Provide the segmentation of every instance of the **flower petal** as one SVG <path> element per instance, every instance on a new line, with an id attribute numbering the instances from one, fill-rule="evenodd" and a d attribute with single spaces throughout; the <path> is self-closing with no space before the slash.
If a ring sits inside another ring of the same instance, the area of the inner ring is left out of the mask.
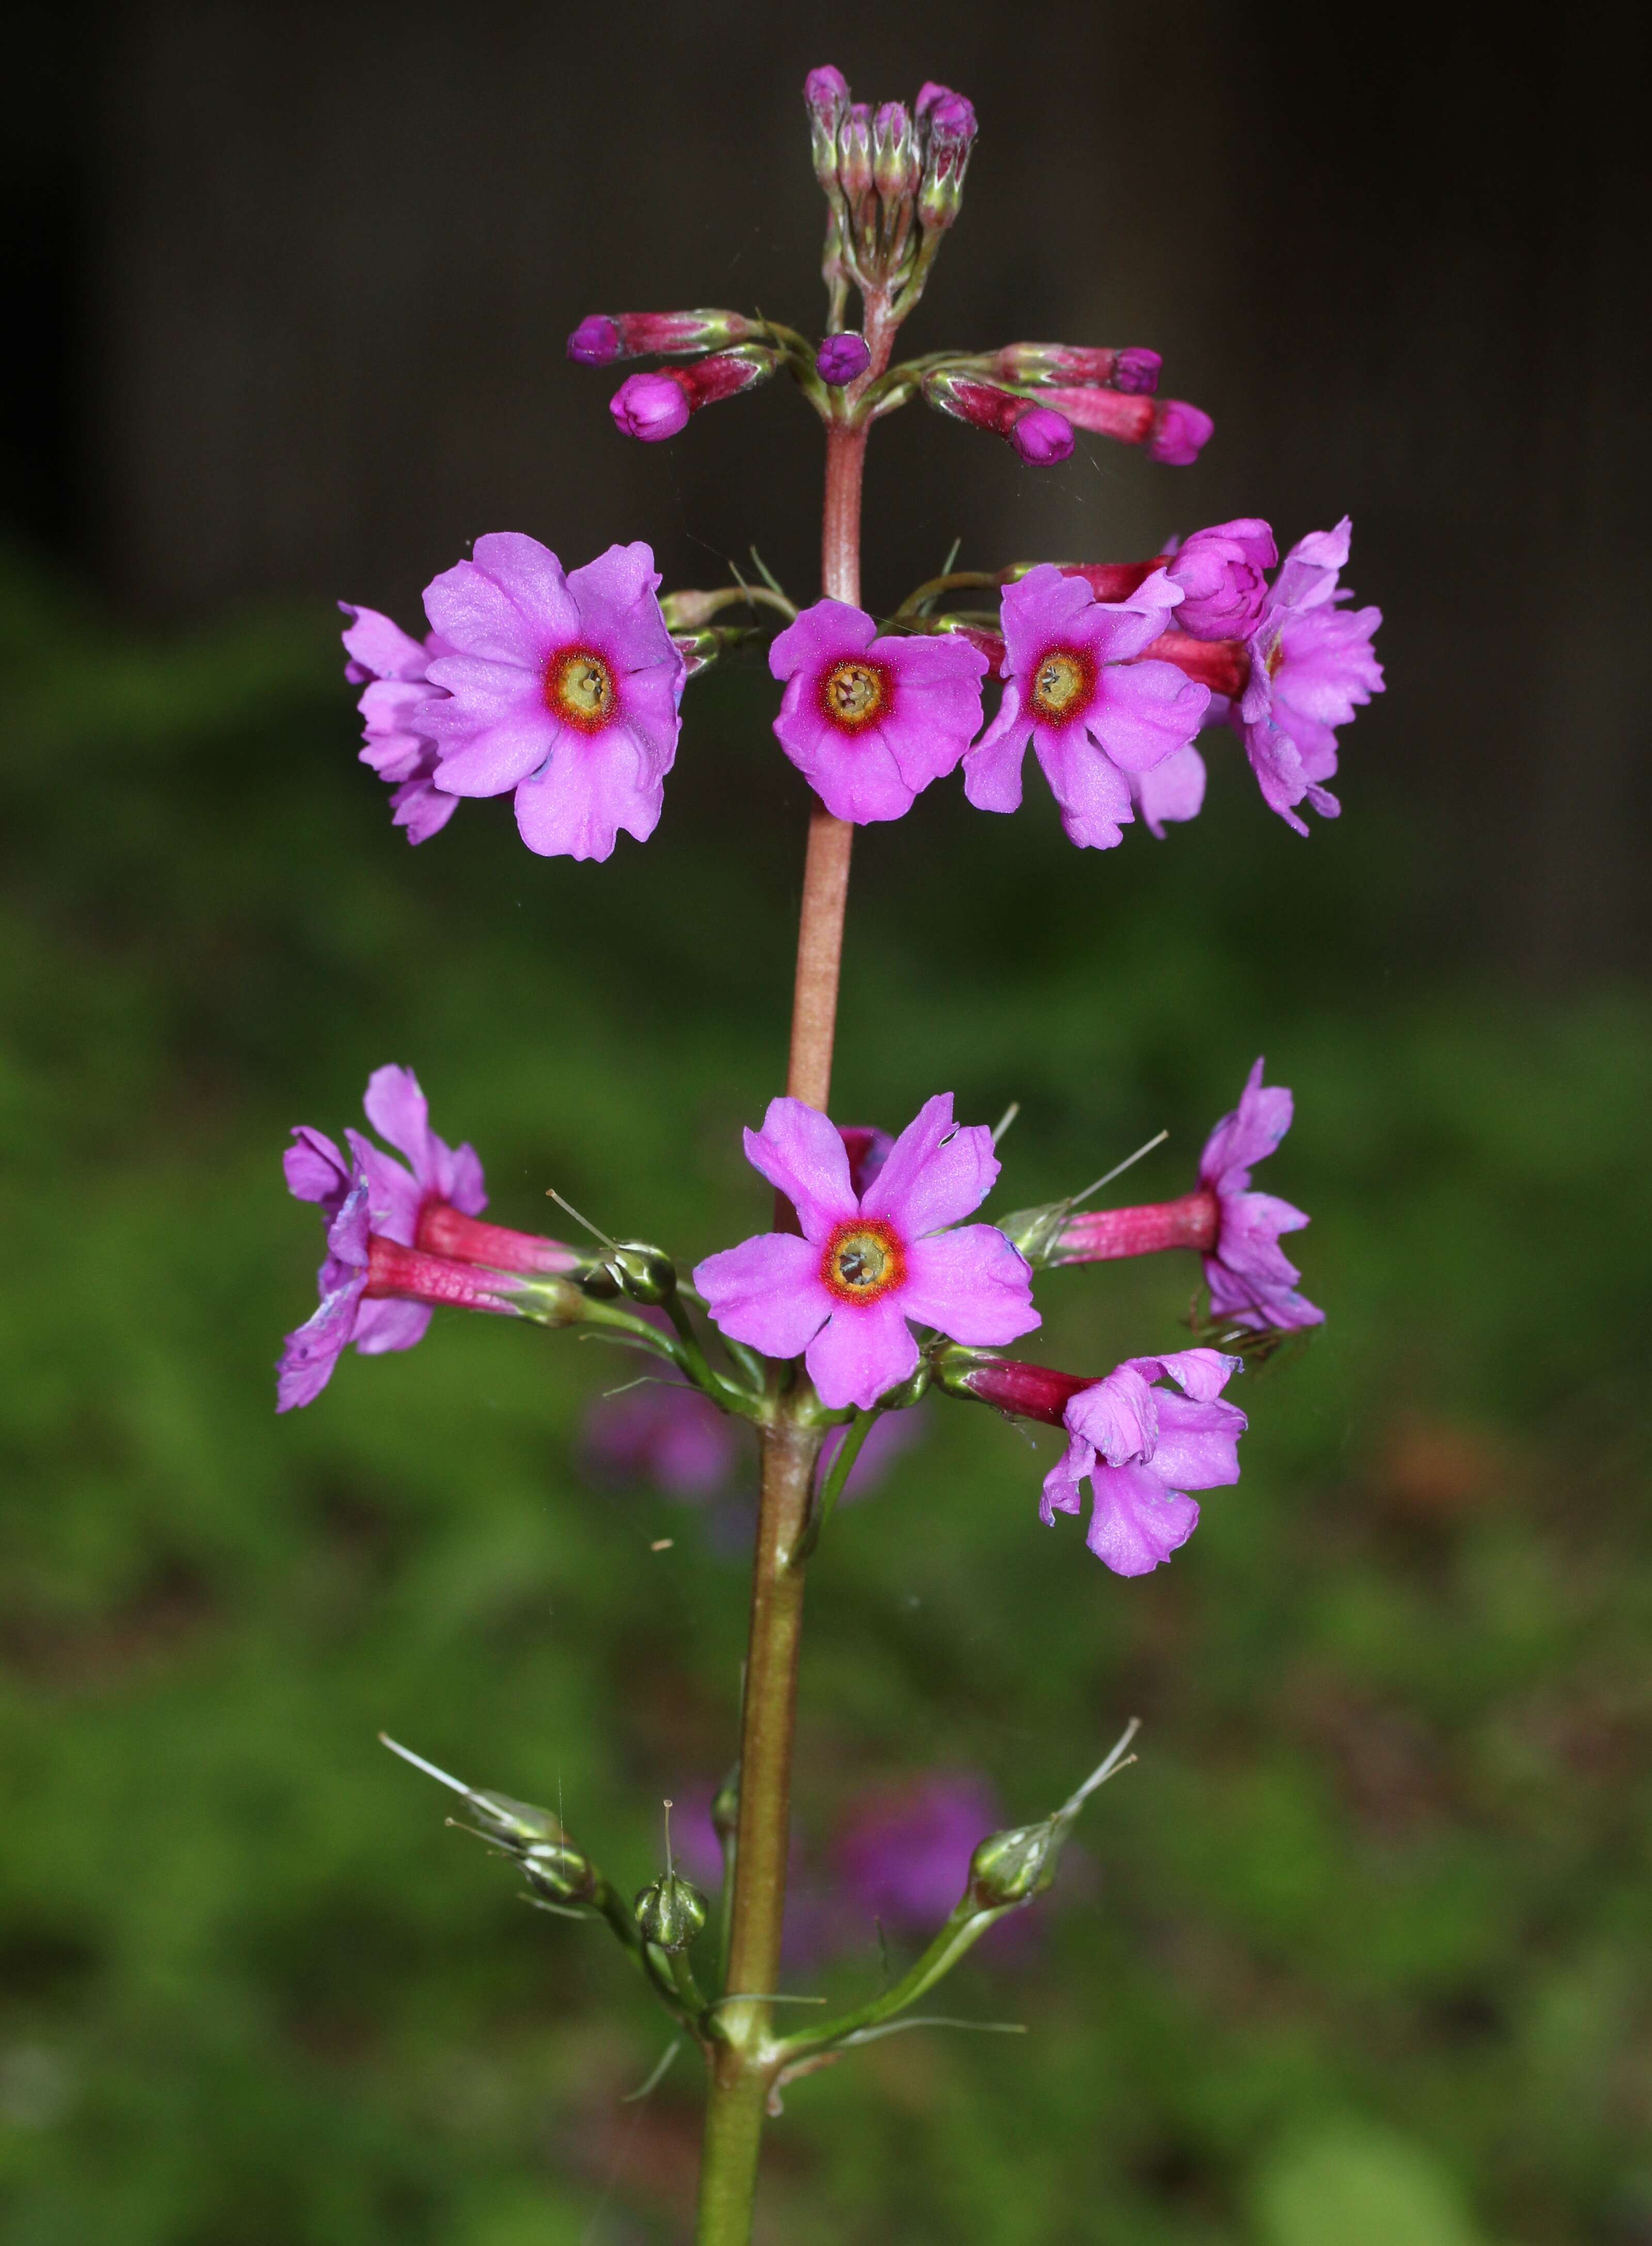
<path id="1" fill-rule="evenodd" d="M 806 1238 L 823 1244 L 836 1226 L 857 1215 L 860 1208 L 850 1184 L 848 1156 L 838 1128 L 816 1110 L 794 1099 L 781 1096 L 770 1102 L 760 1133 L 744 1133 L 744 1152 L 752 1167 L 791 1201 Z"/>
<path id="2" fill-rule="evenodd" d="M 919 1352 L 898 1300 L 887 1298 L 867 1305 L 833 1304 L 833 1316 L 806 1349 L 806 1365 L 824 1404 L 834 1410 L 854 1405 L 865 1410 L 912 1374 L 918 1364 Z"/>
<path id="3" fill-rule="evenodd" d="M 337 1212 L 351 1186 L 350 1168 L 335 1142 L 324 1133 L 308 1126 L 296 1127 L 292 1133 L 294 1143 L 283 1154 L 282 1165 L 288 1188 L 297 1200 L 320 1203 L 330 1216 Z"/>
<path id="4" fill-rule="evenodd" d="M 861 1205 L 866 1215 L 889 1219 L 913 1240 L 955 1222 L 976 1209 L 994 1184 L 1000 1170 L 987 1126 L 955 1126 L 953 1096 L 949 1093 L 933 1096 L 900 1134 Z"/>
<path id="5" fill-rule="evenodd" d="M 1248 1425 L 1245 1415 L 1238 1407 L 1223 1400 L 1199 1401 L 1161 1391 L 1156 1399 L 1159 1407 L 1159 1439 L 1151 1463 L 1153 1473 L 1167 1488 L 1181 1491 L 1230 1485 L 1241 1479 L 1236 1444 Z"/>
<path id="6" fill-rule="evenodd" d="M 802 1352 L 833 1309 L 834 1298 L 819 1277 L 819 1251 L 808 1242 L 793 1235 L 772 1233 L 756 1236 L 702 1261 L 693 1271 L 694 1284 L 704 1297 L 713 1322 L 732 1338 L 778 1358 L 792 1358 Z"/>
<path id="7" fill-rule="evenodd" d="M 360 1355 L 373 1355 L 412 1348 L 425 1337 L 433 1315 L 432 1307 L 425 1303 L 388 1298 L 361 1302 L 350 1340 Z"/>
<path id="8" fill-rule="evenodd" d="M 1139 1464 L 1112 1467 L 1098 1465 L 1092 1475 L 1093 1504 L 1085 1542 L 1114 1573 L 1130 1577 L 1147 1573 L 1165 1561 L 1192 1535 L 1199 1518 L 1199 1506 L 1185 1494 L 1165 1487 L 1150 1467 Z"/>
<path id="9" fill-rule="evenodd" d="M 1039 761 L 1062 812 L 1062 823 L 1068 838 L 1080 847 L 1111 848 L 1122 841 L 1122 826 L 1133 820 L 1129 786 L 1123 773 L 1075 727 L 1057 734 L 1041 725 L 1035 728 L 1034 741 Z"/>
<path id="10" fill-rule="evenodd" d="M 1070 1433 L 1080 1433 L 1109 1467 L 1152 1459 L 1159 1433 L 1158 1399 L 1139 1365 L 1126 1362 L 1100 1380 L 1078 1392 L 1069 1401 L 1064 1417 Z"/>
<path id="11" fill-rule="evenodd" d="M 1042 1319 L 1031 1303 L 1031 1268 L 1004 1235 L 990 1225 L 977 1224 L 913 1241 L 908 1248 L 907 1282 L 900 1296 L 903 1314 L 920 1324 L 935 1327 L 949 1338 L 973 1346 L 1001 1346 L 1038 1327 Z"/>
<path id="12" fill-rule="evenodd" d="M 537 541 L 521 533 L 486 534 L 474 542 L 472 556 L 438 575 L 425 591 L 425 606 L 432 626 L 465 654 L 536 667 L 558 646 L 576 638 L 580 614 L 556 556 Z"/>
<path id="13" fill-rule="evenodd" d="M 974 807 L 996 813 L 1010 813 L 1020 807 L 1023 798 L 1023 771 L 1026 749 L 1032 734 L 1032 722 L 1023 715 L 1020 688 L 1013 677 L 1006 683 L 999 709 L 977 741 L 966 752 L 963 764 L 966 798 Z"/>
<path id="14" fill-rule="evenodd" d="M 1146 772 L 1192 742 L 1202 725 L 1210 698 L 1209 688 L 1186 677 L 1175 665 L 1152 659 L 1108 667 L 1102 689 L 1084 723 L 1114 764 L 1131 773 Z"/>
<path id="15" fill-rule="evenodd" d="M 568 855 L 577 860 L 605 860 L 612 854 L 621 829 L 644 841 L 653 833 L 663 808 L 663 787 L 646 747 L 639 745 L 623 723 L 588 738 L 566 727 L 548 760 L 518 786 L 513 801 L 519 829 L 527 847 L 540 855 Z"/>

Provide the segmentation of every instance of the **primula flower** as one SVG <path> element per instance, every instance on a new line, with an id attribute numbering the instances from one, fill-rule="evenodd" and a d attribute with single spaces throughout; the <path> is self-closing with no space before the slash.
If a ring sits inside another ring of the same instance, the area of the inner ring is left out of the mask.
<path id="1" fill-rule="evenodd" d="M 1218 1205 L 1216 1236 L 1203 1261 L 1214 1314 L 1247 1326 L 1294 1329 L 1322 1323 L 1325 1314 L 1296 1291 L 1300 1273 L 1278 1245 L 1280 1234 L 1302 1228 L 1310 1221 L 1305 1214 L 1277 1196 L 1250 1191 L 1250 1167 L 1273 1153 L 1290 1126 L 1295 1106 L 1289 1088 L 1262 1085 L 1263 1059 L 1256 1059 L 1235 1109 L 1215 1125 L 1200 1157 L 1200 1175 L 1202 1189 L 1214 1195 Z"/>
<path id="2" fill-rule="evenodd" d="M 769 1233 L 705 1259 L 693 1274 L 713 1321 L 731 1337 L 778 1359 L 802 1356 L 822 1400 L 831 1408 L 870 1407 L 915 1371 L 920 1357 L 908 1319 L 972 1345 L 996 1345 L 1030 1331 L 1041 1322 L 1031 1304 L 1029 1264 L 994 1226 L 959 1224 L 986 1197 L 999 1171 L 988 1128 L 955 1125 L 950 1094 L 932 1098 L 899 1138 L 864 1194 L 854 1192 L 844 1140 L 824 1115 L 790 1097 L 771 1102 L 761 1133 L 745 1133 L 746 1158 L 793 1204 L 802 1234 Z"/>
<path id="3" fill-rule="evenodd" d="M 1072 1397 L 1064 1413 L 1070 1442 L 1064 1456 L 1045 1478 L 1040 1511 L 1046 1526 L 1058 1512 L 1080 1512 L 1083 1481 L 1091 1480 L 1093 1503 L 1086 1539 L 1089 1548 L 1114 1572 L 1129 1576 L 1147 1573 L 1189 1538 L 1199 1519 L 1199 1505 L 1186 1493 L 1236 1482 L 1240 1473 L 1236 1445 L 1247 1423 L 1239 1408 L 1220 1400 L 1220 1392 L 1241 1361 L 1201 1347 L 1158 1358 L 1132 1358 Z M 1153 1384 L 1174 1381 L 1184 1393 Z"/>
<path id="4" fill-rule="evenodd" d="M 540 854 L 606 859 L 621 829 L 644 841 L 661 815 L 663 779 L 676 756 L 685 664 L 664 623 L 656 594 L 660 581 L 648 545 L 614 546 L 591 562 L 566 575 L 555 555 L 529 535 L 498 532 L 476 540 L 472 556 L 436 578 L 425 595 L 427 615 L 449 649 L 429 665 L 429 678 L 450 698 L 430 704 L 425 720 L 441 751 L 435 785 L 453 795 L 486 797 L 513 790 L 518 827 L 529 848 Z"/>
<path id="5" fill-rule="evenodd" d="M 1277 562 L 1277 548 L 1269 525 L 1259 519 L 1238 519 L 1193 533 L 1164 564 L 1167 575 L 1182 588 L 1184 597 L 1176 613 L 1176 630 L 1201 640 L 1247 637 L 1260 616 L 1268 592 L 1265 573 Z"/>
<path id="6" fill-rule="evenodd" d="M 1278 1246 L 1280 1234 L 1301 1228 L 1310 1221 L 1306 1215 L 1275 1195 L 1250 1192 L 1250 1166 L 1274 1152 L 1291 1124 L 1294 1101 L 1288 1088 L 1262 1086 L 1263 1060 L 1256 1060 L 1236 1108 L 1214 1126 L 1200 1157 L 1199 1188 L 1173 1201 L 1072 1215 L 1063 1222 L 1046 1258 L 1052 1264 L 1090 1263 L 1182 1248 L 1200 1251 L 1214 1315 L 1256 1329 L 1296 1329 L 1323 1322 L 1323 1313 L 1295 1290 L 1300 1274 Z"/>
<path id="7" fill-rule="evenodd" d="M 919 791 L 955 769 L 980 725 L 986 657 L 958 637 L 879 636 L 872 616 L 842 602 L 826 598 L 799 615 L 771 644 L 770 669 L 786 688 L 773 729 L 786 753 L 834 815 L 860 824 L 897 818 L 908 811 Z"/>
<path id="8" fill-rule="evenodd" d="M 1010 813 L 1021 804 L 1023 754 L 1030 738 L 1058 803 L 1068 837 L 1080 847 L 1112 847 L 1132 817 L 1131 777 L 1146 774 L 1191 742 L 1204 717 L 1210 692 L 1169 663 L 1139 659 L 1165 629 L 1183 591 L 1157 570 L 1126 601 L 1098 603 L 1085 582 L 1045 563 L 1005 588 L 1002 606 L 1007 683 L 999 711 L 964 760 L 966 793 L 978 809 Z"/>
<path id="9" fill-rule="evenodd" d="M 1370 644 L 1382 614 L 1375 606 L 1349 611 L 1342 605 L 1353 596 L 1337 582 L 1349 550 L 1351 523 L 1346 516 L 1333 531 L 1306 535 L 1286 555 L 1250 641 L 1251 670 L 1238 708 L 1237 721 L 1266 803 L 1299 833 L 1309 831 L 1294 807 L 1304 799 L 1322 816 L 1336 816 L 1341 806 L 1322 784 L 1337 770 L 1336 729 L 1383 686 L 1383 671 Z"/>
<path id="10" fill-rule="evenodd" d="M 348 659 L 344 674 L 350 683 L 366 684 L 357 705 L 364 721 L 361 760 L 392 787 L 393 824 L 405 829 L 410 843 L 417 845 L 441 830 L 458 807 L 459 797 L 437 788 L 432 777 L 439 754 L 426 721 L 429 705 L 445 697 L 427 676 L 430 661 L 452 651 L 436 633 L 420 643 L 377 610 L 341 602 L 340 609 L 350 620 L 342 636 Z"/>

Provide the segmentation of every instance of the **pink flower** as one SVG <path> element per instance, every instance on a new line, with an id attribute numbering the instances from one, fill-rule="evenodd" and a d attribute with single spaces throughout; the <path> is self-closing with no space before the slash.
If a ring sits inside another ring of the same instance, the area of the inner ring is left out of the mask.
<path id="1" fill-rule="evenodd" d="M 1278 1245 L 1280 1234 L 1301 1228 L 1310 1221 L 1305 1214 L 1275 1195 L 1250 1192 L 1250 1166 L 1273 1153 L 1291 1125 L 1294 1102 L 1288 1088 L 1262 1086 L 1263 1060 L 1257 1058 L 1234 1111 L 1220 1120 L 1207 1142 L 1199 1165 L 1201 1187 L 1217 1198 L 1217 1235 L 1203 1261 L 1214 1314 L 1247 1326 L 1296 1329 L 1323 1322 L 1324 1313 L 1296 1291 L 1300 1273 Z"/>
<path id="2" fill-rule="evenodd" d="M 1146 772 L 1127 774 L 1132 802 L 1155 840 L 1163 840 L 1166 823 L 1186 821 L 1197 816 L 1202 807 L 1207 780 L 1207 769 L 1200 751 L 1189 743 Z"/>
<path id="3" fill-rule="evenodd" d="M 1113 1572 L 1133 1576 L 1150 1571 L 1187 1540 L 1197 1523 L 1200 1508 L 1186 1492 L 1234 1483 L 1239 1478 L 1236 1441 L 1247 1425 L 1243 1412 L 1219 1398 L 1241 1360 L 1203 1348 L 1126 1361 L 1112 1373 L 1073 1396 L 1064 1412 L 1069 1449 L 1044 1480 L 1040 1517 L 1050 1525 L 1056 1512 L 1079 1513 L 1084 1480 L 1091 1482 L 1092 1508 L 1085 1542 Z M 1173 1380 L 1184 1393 L 1152 1385 Z"/>
<path id="4" fill-rule="evenodd" d="M 855 1194 L 843 1139 L 825 1116 L 790 1097 L 771 1102 L 761 1133 L 745 1133 L 746 1158 L 794 1205 L 802 1234 L 766 1233 L 704 1261 L 693 1276 L 714 1320 L 731 1337 L 778 1359 L 802 1356 L 822 1400 L 829 1408 L 870 1407 L 915 1371 L 920 1357 L 908 1319 L 976 1346 L 1001 1344 L 1036 1328 L 1028 1263 L 994 1226 L 959 1224 L 989 1193 L 999 1170 L 988 1128 L 955 1126 L 950 1094 L 932 1098 L 902 1133 L 863 1194 Z"/>
<path id="5" fill-rule="evenodd" d="M 459 797 L 437 789 L 432 779 L 438 752 L 426 721 L 428 704 L 443 698 L 441 690 L 427 679 L 428 663 L 449 650 L 437 634 L 420 643 L 377 611 L 341 602 L 341 609 L 350 621 L 342 635 L 348 658 L 345 675 L 351 684 L 366 684 L 357 705 L 364 721 L 361 760 L 392 786 L 393 824 L 405 829 L 414 846 L 441 830 L 458 807 Z"/>
<path id="6" fill-rule="evenodd" d="M 1277 563 L 1277 549 L 1269 525 L 1258 519 L 1239 519 L 1193 533 L 1166 563 L 1166 574 L 1183 589 L 1184 598 L 1176 613 L 1176 630 L 1203 641 L 1248 636 L 1260 616 L 1268 591 L 1265 572 Z"/>
<path id="7" fill-rule="evenodd" d="M 966 793 L 976 808 L 1010 813 L 1021 804 L 1023 758 L 1030 738 L 1062 813 L 1065 833 L 1079 847 L 1112 847 L 1132 817 L 1131 776 L 1146 774 L 1190 744 L 1204 717 L 1210 693 L 1170 663 L 1138 659 L 1161 632 L 1183 594 L 1161 571 L 1155 571 L 1128 600 L 1098 603 L 1084 581 L 1044 563 L 1004 589 L 1002 608 L 1007 683 L 999 711 L 964 760 Z"/>
<path id="8" fill-rule="evenodd" d="M 675 759 L 685 664 L 661 616 L 652 554 L 644 543 L 615 547 L 566 575 L 556 556 L 529 535 L 500 532 L 479 538 L 472 556 L 436 578 L 424 596 L 429 617 L 451 650 L 429 665 L 429 677 L 450 698 L 430 704 L 425 718 L 441 752 L 435 783 L 454 795 L 484 797 L 514 791 L 516 817 L 525 843 L 538 854 L 607 859 L 622 828 L 642 841 L 651 834 L 661 813 L 663 778 Z"/>
<path id="9" fill-rule="evenodd" d="M 959 638 L 879 636 L 873 618 L 859 609 L 826 598 L 805 611 L 772 643 L 772 673 L 787 684 L 774 731 L 785 752 L 834 815 L 860 824 L 897 818 L 908 810 L 918 792 L 955 768 L 980 724 L 985 657 Z"/>
<path id="10" fill-rule="evenodd" d="M 1336 729 L 1383 686 L 1383 671 L 1370 644 L 1382 614 L 1375 606 L 1350 611 L 1341 606 L 1353 596 L 1337 582 L 1349 550 L 1351 524 L 1346 516 L 1333 531 L 1306 535 L 1287 555 L 1251 639 L 1251 668 L 1237 714 L 1241 730 L 1266 803 L 1302 834 L 1309 831 L 1294 807 L 1304 799 L 1322 816 L 1336 816 L 1341 806 L 1322 784 L 1337 770 Z"/>

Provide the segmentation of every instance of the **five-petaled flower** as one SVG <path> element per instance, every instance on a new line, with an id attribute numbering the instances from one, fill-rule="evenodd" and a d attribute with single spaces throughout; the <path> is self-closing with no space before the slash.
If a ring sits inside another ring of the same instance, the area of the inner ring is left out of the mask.
<path id="1" fill-rule="evenodd" d="M 900 1136 L 863 1194 L 854 1193 L 844 1139 L 824 1115 L 792 1098 L 772 1101 L 761 1132 L 744 1133 L 747 1160 L 792 1203 L 802 1234 L 768 1233 L 705 1259 L 693 1275 L 714 1322 L 731 1337 L 780 1359 L 802 1356 L 822 1400 L 829 1408 L 870 1407 L 915 1371 L 920 1355 L 908 1320 L 973 1346 L 996 1346 L 1032 1331 L 1041 1322 L 1030 1302 L 1030 1266 L 1000 1231 L 987 1224 L 962 1225 L 990 1190 L 999 1168 L 988 1128 L 954 1125 L 952 1095 L 936 1095 Z"/>
<path id="2" fill-rule="evenodd" d="M 1080 847 L 1109 847 L 1120 842 L 1122 826 L 1133 819 L 1132 784 L 1188 745 L 1205 718 L 1210 691 L 1167 662 L 1139 659 L 1168 623 L 1183 592 L 1159 569 L 1121 602 L 1098 602 L 1087 583 L 1045 563 L 1005 589 L 1002 606 L 1007 680 L 1001 708 L 964 760 L 966 793 L 978 809 L 1010 813 L 1021 804 L 1023 755 L 1030 738 L 1058 803 L 1068 837 Z M 1158 816 L 1186 815 L 1161 808 Z"/>
<path id="3" fill-rule="evenodd" d="M 1322 784 L 1337 770 L 1336 729 L 1383 686 L 1383 670 L 1370 643 L 1383 616 L 1375 605 L 1351 611 L 1343 606 L 1353 596 L 1337 582 L 1349 551 L 1350 520 L 1345 516 L 1333 531 L 1309 534 L 1288 551 L 1267 598 L 1250 642 L 1250 675 L 1235 716 L 1266 803 L 1299 833 L 1309 831 L 1295 807 L 1304 799 L 1322 816 L 1336 816 L 1341 807 Z"/>
<path id="4" fill-rule="evenodd" d="M 908 811 L 918 793 L 956 767 L 980 724 L 986 656 L 958 637 L 877 636 L 875 621 L 860 609 L 825 598 L 799 616 L 772 643 L 770 657 L 772 674 L 786 685 L 774 731 L 786 753 L 834 815 L 858 823 L 895 819 Z"/>
<path id="5" fill-rule="evenodd" d="M 645 544 L 617 545 L 581 568 L 565 573 L 555 555 L 526 534 L 495 533 L 476 540 L 472 556 L 437 577 L 425 593 L 426 613 L 448 650 L 429 664 L 428 678 L 446 693 L 424 716 L 440 752 L 434 783 L 451 795 L 487 797 L 512 791 L 523 841 L 539 854 L 606 859 L 622 828 L 641 841 L 650 836 L 661 813 L 663 779 L 676 755 L 685 666 L 661 616 L 652 553 Z"/>
<path id="6" fill-rule="evenodd" d="M 1189 1538 L 1199 1519 L 1199 1507 L 1186 1492 L 1233 1484 L 1239 1479 L 1237 1441 L 1247 1425 L 1242 1411 L 1220 1399 L 1220 1392 L 1241 1361 L 1213 1350 L 1199 1347 L 1159 1358 L 1133 1358 L 1073 1396 L 1064 1409 L 1069 1448 L 1044 1480 L 1040 1517 L 1050 1525 L 1056 1512 L 1079 1513 L 1084 1480 L 1091 1483 L 1092 1508 L 1085 1542 L 1113 1572 L 1128 1576 L 1148 1573 Z M 1155 1384 L 1173 1380 L 1183 1393 Z"/>

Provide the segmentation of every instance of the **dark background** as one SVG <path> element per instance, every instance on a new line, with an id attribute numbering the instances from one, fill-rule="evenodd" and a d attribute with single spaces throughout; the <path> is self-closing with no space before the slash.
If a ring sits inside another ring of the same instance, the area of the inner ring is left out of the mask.
<path id="1" fill-rule="evenodd" d="M 798 88 L 828 58 L 861 94 L 908 97 L 935 76 L 982 115 L 963 215 L 909 333 L 914 348 L 1023 337 L 1152 344 L 1217 435 L 1186 472 L 1091 441 L 1051 472 L 915 410 L 874 436 L 866 589 L 875 608 L 931 572 L 1052 553 L 1117 559 L 1234 513 L 1265 513 L 1286 542 L 1349 511 L 1361 601 L 1377 601 L 1390 691 L 1343 737 L 1343 816 L 1304 845 L 1268 818 L 1235 758 L 1163 846 L 1067 847 L 1030 789 L 1018 820 L 983 820 L 936 789 L 858 847 L 839 1099 L 898 1124 L 939 1085 L 963 1113 L 1024 1102 L 1006 1181 L 1010 1204 L 1103 1167 L 1164 1123 L 1144 1195 L 1180 1191 L 1201 1135 L 1264 1045 L 1300 1117 L 1275 1188 L 1312 1209 L 1307 1288 L 1332 1319 L 1302 1361 L 1254 1381 L 1245 1477 L 1168 1571 L 1125 1586 L 1037 1527 L 1037 1461 L 968 1412 L 948 1412 L 884 1494 L 845 1517 L 812 1590 L 806 1837 L 874 1780 L 978 1766 L 1030 1816 L 1065 1792 L 1125 1713 L 1148 1720 L 1149 1757 L 1094 1819 L 1091 1881 L 1014 1974 L 988 1963 L 954 1984 L 956 2010 L 1035 2029 L 1025 2041 L 911 2037 L 801 2086 L 775 2136 L 772 2238 L 1354 2245 L 1651 2239 L 1646 1660 L 1645 34 L 1639 14 L 956 6 L 17 8 L 3 202 L 9 543 L 1 1124 L 8 1237 L 0 1710 L 17 1784 L 0 1863 L 0 2203 L 25 2246 L 102 2234 L 145 2246 L 613 2246 L 680 2236 L 695 2127 L 688 2066 L 643 2106 L 655 2027 L 607 1958 L 520 1910 L 370 1750 L 381 1724 L 472 1776 L 547 1799 L 565 1786 L 626 1877 L 648 1875 L 660 1792 L 718 1774 L 733 1724 L 742 1579 L 717 1535 L 647 1493 L 606 1496 L 574 1463 L 579 1419 L 608 1368 L 540 1336 L 439 1323 L 415 1358 L 350 1362 L 311 1412 L 268 1419 L 268 1366 L 315 1255 L 275 1177 L 284 1132 L 350 1120 L 368 1070 L 417 1067 L 510 1222 L 542 1223 L 555 1184 L 698 1256 L 756 1222 L 738 1124 L 777 1088 L 804 800 L 770 745 L 757 666 L 697 686 L 665 821 L 603 868 L 530 861 L 500 806 L 409 853 L 355 761 L 330 605 L 338 595 L 417 618 L 417 594 L 479 531 L 519 527 L 581 560 L 613 538 L 647 537 L 670 586 L 721 581 L 752 541 L 799 598 L 812 594 L 819 445 L 779 385 L 704 415 L 676 444 L 629 446 L 606 412 L 612 378 L 569 367 L 562 341 L 586 311 L 754 304 L 818 322 L 818 208 Z M 1049 1352 L 1070 1364 L 1176 1344 L 1185 1274 L 1132 1269 L 1051 1283 Z"/>

